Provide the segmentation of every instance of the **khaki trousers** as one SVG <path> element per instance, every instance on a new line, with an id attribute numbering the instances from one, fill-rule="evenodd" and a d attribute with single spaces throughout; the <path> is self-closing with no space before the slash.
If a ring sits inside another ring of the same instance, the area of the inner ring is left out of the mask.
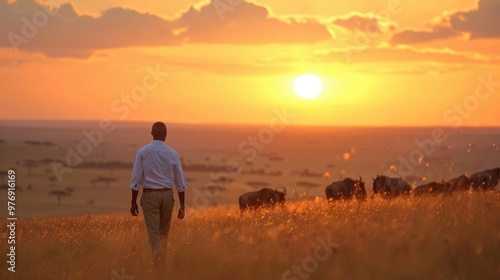
<path id="1" fill-rule="evenodd" d="M 162 238 L 166 247 L 174 204 L 173 190 L 168 191 L 160 192 L 143 192 L 142 194 L 140 203 L 143 210 L 144 218 L 149 238 L 149 243 L 153 252 L 156 257 L 161 257 L 163 254 Z"/>

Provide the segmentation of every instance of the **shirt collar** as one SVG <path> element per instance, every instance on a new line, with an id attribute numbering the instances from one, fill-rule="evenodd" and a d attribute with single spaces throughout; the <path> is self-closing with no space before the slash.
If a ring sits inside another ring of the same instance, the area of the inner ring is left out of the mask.
<path id="1" fill-rule="evenodd" d="M 160 145 L 165 145 L 165 142 L 160 140 L 152 140 L 151 144 Z"/>

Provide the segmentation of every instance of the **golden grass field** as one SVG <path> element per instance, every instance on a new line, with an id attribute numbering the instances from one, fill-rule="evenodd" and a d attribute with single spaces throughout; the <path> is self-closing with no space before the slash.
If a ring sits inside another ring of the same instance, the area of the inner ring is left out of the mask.
<path id="1" fill-rule="evenodd" d="M 379 198 L 362 203 L 354 201 L 329 206 L 323 198 L 291 202 L 287 202 L 284 208 L 266 209 L 241 215 L 235 205 L 188 211 L 186 220 L 173 220 L 169 241 L 166 271 L 155 271 L 150 264 L 150 250 L 147 243 L 147 236 L 142 217 L 133 217 L 129 215 L 88 215 L 58 218 L 43 218 L 18 223 L 18 247 L 19 255 L 16 273 L 7 273 L 5 261 L 1 270 L 1 279 L 199 279 L 409 279 L 500 279 L 500 192 L 454 194 L 450 197 L 431 197 L 400 199 L 386 201 Z M 293 271 L 295 265 L 301 268 L 301 276 L 292 273 L 284 274 L 287 270 Z M 320 250 L 321 259 L 316 259 L 316 250 Z M 325 249 L 324 244 L 330 242 L 331 250 Z"/>

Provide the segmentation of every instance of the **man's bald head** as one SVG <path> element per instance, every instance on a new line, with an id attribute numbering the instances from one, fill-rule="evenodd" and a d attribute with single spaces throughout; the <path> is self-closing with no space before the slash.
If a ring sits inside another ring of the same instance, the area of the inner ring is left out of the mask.
<path id="1" fill-rule="evenodd" d="M 165 141 L 167 133 L 167 129 L 166 125 L 162 122 L 157 122 L 153 124 L 151 134 L 152 135 L 154 140 L 158 140 Z"/>

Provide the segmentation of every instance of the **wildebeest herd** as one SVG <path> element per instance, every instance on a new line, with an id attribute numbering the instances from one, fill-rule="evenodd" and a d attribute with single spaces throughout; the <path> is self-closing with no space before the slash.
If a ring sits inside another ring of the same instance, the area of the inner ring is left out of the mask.
<path id="1" fill-rule="evenodd" d="M 493 190 L 500 181 L 500 168 L 494 168 L 475 173 L 468 177 L 465 174 L 447 181 L 437 182 L 430 182 L 413 188 L 410 184 L 401 178 L 382 176 L 377 175 L 373 180 L 373 192 L 371 198 L 374 198 L 375 195 L 379 195 L 383 198 L 391 198 L 401 196 L 409 196 L 412 194 L 415 196 L 449 194 L 455 192 L 472 190 L 479 191 Z M 330 202 L 341 200 L 347 200 L 355 198 L 360 201 L 366 200 L 367 196 L 365 185 L 361 177 L 357 180 L 346 178 L 341 181 L 337 181 L 333 182 L 325 188 L 326 199 Z M 239 197 L 239 205 L 242 212 L 248 209 L 254 209 L 262 207 L 271 207 L 277 205 L 284 205 L 286 193 L 286 187 L 281 191 L 277 189 L 264 188 L 258 191 L 246 193 Z"/>

